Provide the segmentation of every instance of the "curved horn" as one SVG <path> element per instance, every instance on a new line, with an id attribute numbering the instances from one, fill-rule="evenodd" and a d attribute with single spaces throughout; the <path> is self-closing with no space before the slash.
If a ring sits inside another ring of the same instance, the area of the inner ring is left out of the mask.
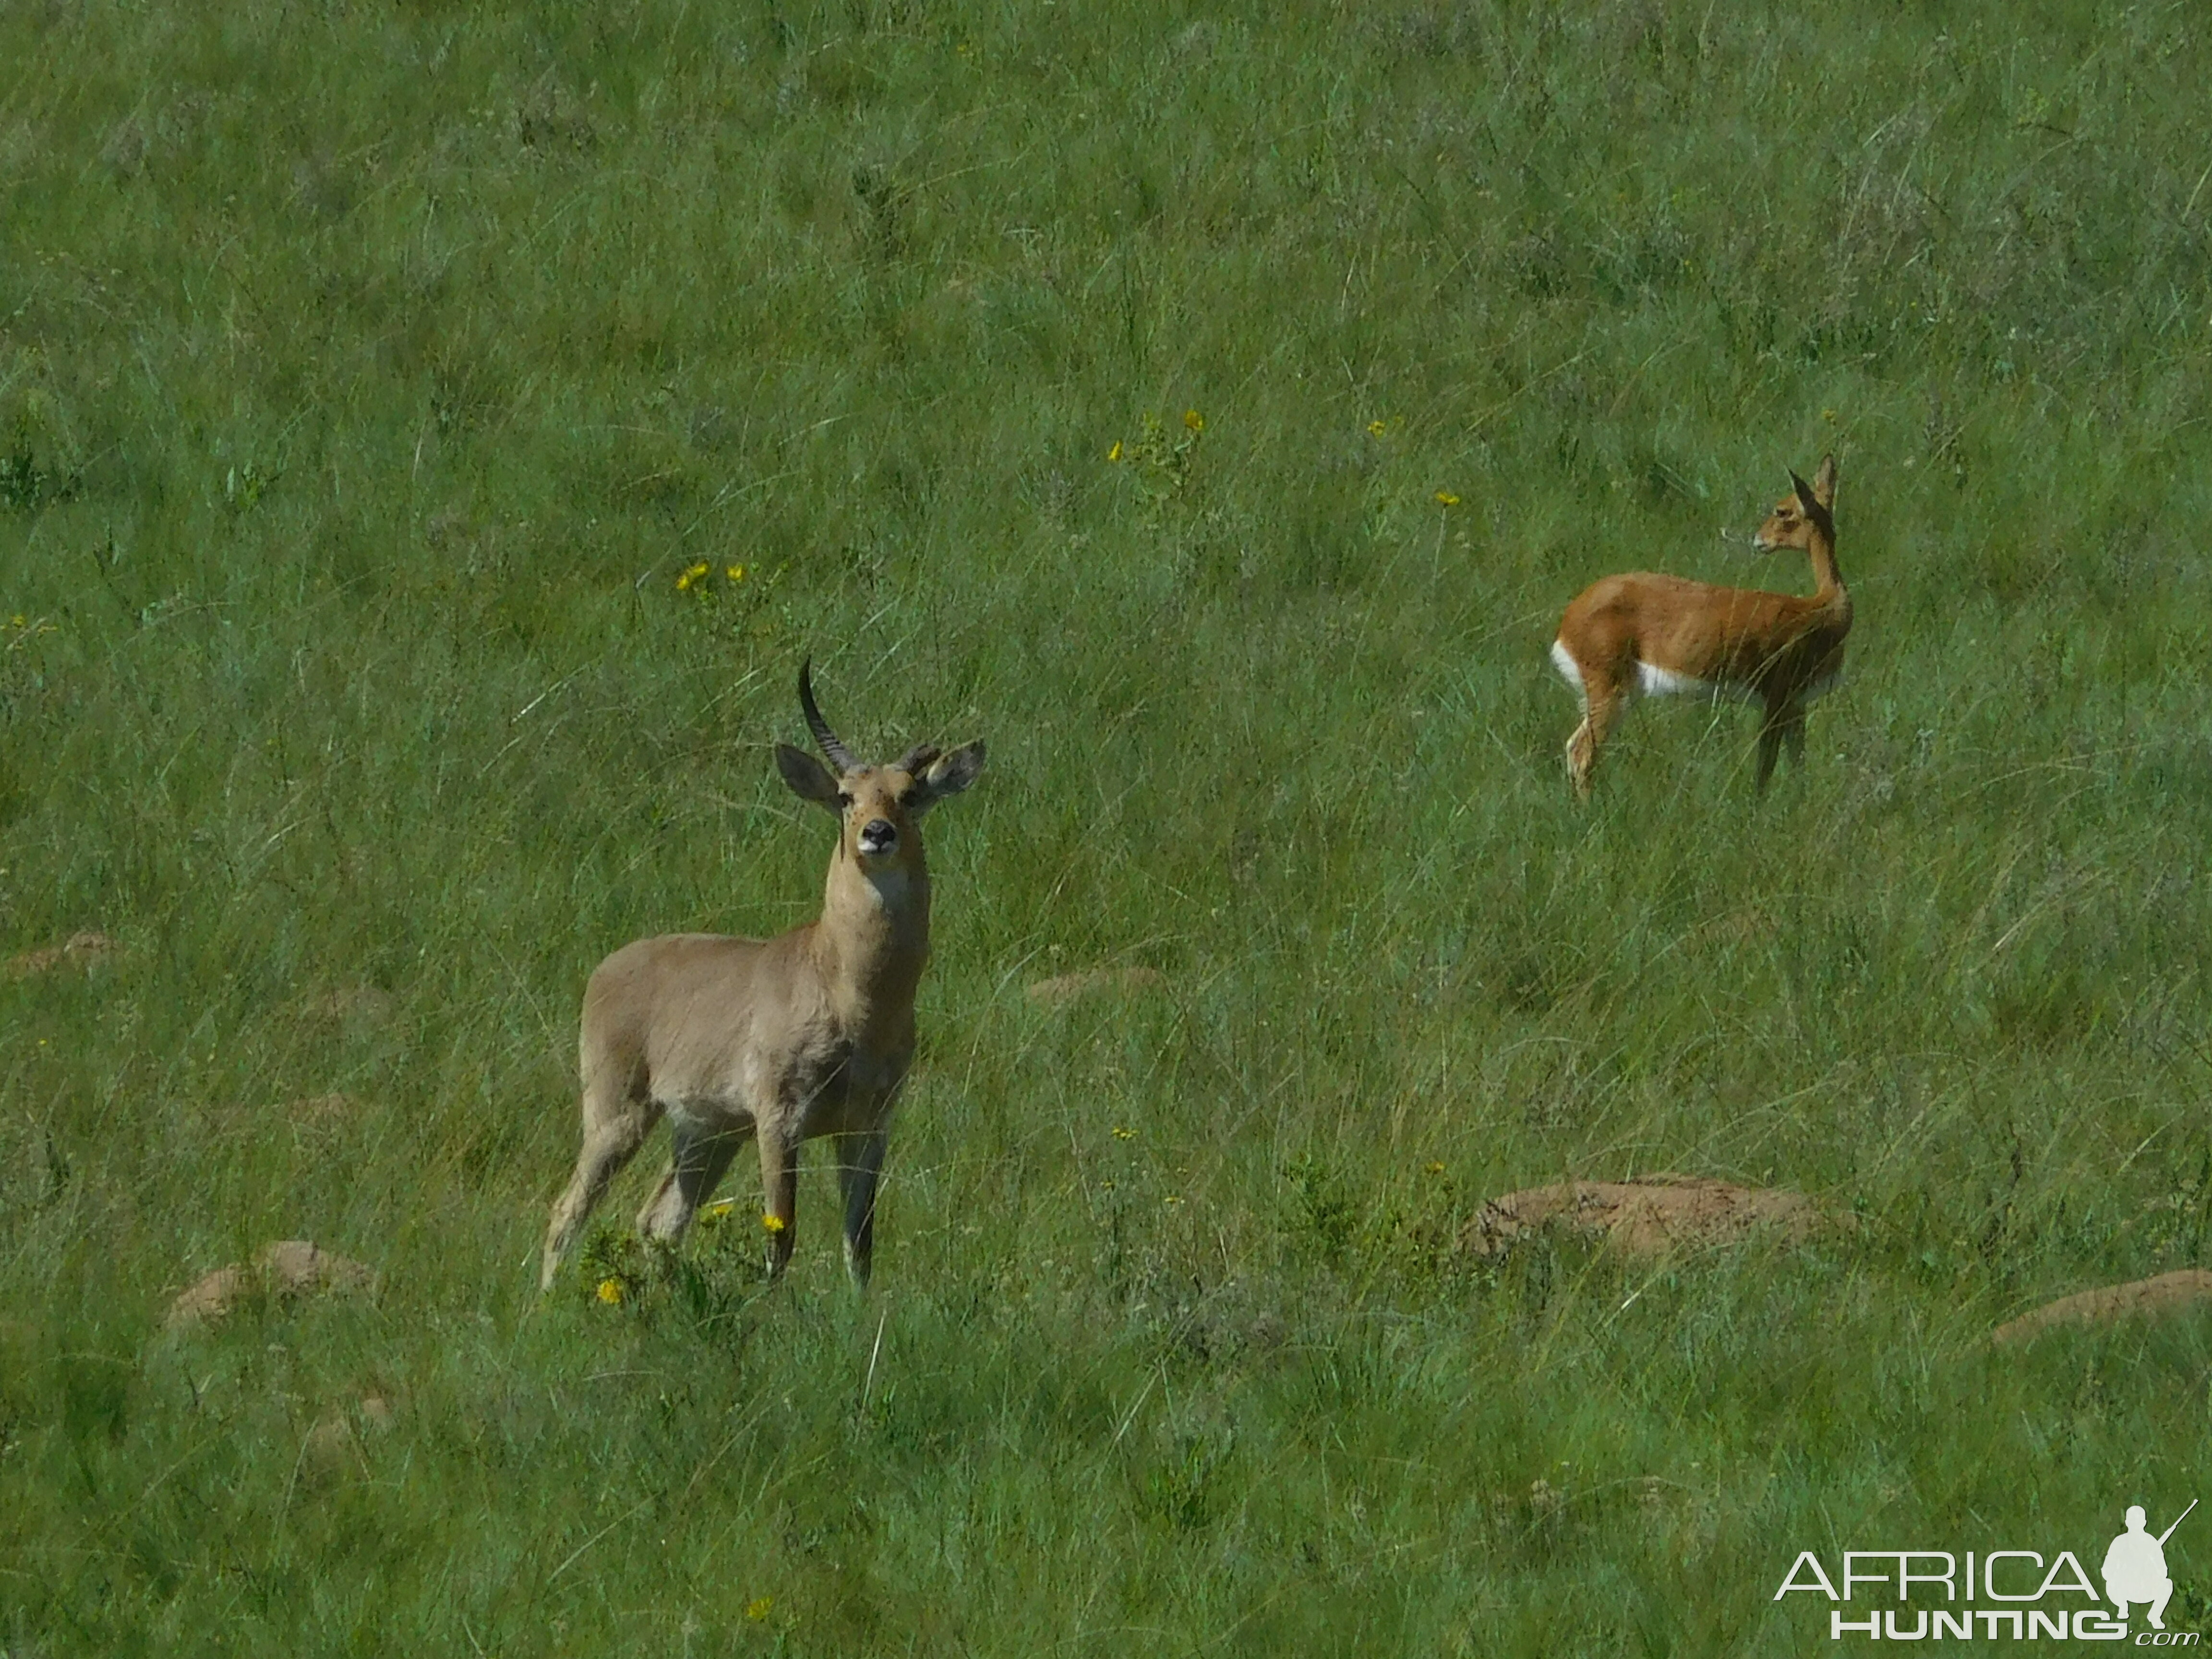
<path id="1" fill-rule="evenodd" d="M 824 755 L 843 772 L 851 773 L 864 769 L 863 765 L 840 740 L 820 712 L 811 689 L 811 658 L 803 660 L 799 682 L 799 695 L 807 725 Z"/>

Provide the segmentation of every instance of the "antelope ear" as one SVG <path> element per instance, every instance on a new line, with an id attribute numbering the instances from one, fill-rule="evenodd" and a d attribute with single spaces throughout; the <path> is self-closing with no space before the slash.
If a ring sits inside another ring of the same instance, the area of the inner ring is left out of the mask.
<path id="1" fill-rule="evenodd" d="M 1825 455 L 1814 479 L 1812 487 L 1814 498 L 1823 509 L 1832 509 L 1838 478 L 1838 471 L 1832 453 Z"/>
<path id="2" fill-rule="evenodd" d="M 934 759 L 917 778 L 905 797 L 909 811 L 921 812 L 937 801 L 967 789 L 984 769 L 985 744 L 979 739 Z"/>
<path id="3" fill-rule="evenodd" d="M 1812 485 L 1808 483 L 1793 471 L 1790 474 L 1793 488 L 1801 506 L 1809 515 L 1824 510 L 1824 506 L 1819 500 Z"/>
<path id="4" fill-rule="evenodd" d="M 915 744 L 895 763 L 894 769 L 905 772 L 914 778 L 921 776 L 925 768 L 938 758 L 941 751 L 937 745 L 925 742 Z"/>
<path id="5" fill-rule="evenodd" d="M 840 811 L 838 800 L 840 788 L 837 780 L 820 761 L 808 752 L 781 742 L 775 745 L 777 764 L 787 786 L 800 798 L 824 806 L 833 811 Z"/>

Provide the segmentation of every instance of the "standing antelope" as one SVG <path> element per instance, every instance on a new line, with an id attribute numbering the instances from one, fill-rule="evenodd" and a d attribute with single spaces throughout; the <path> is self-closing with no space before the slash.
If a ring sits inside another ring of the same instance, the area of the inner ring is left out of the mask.
<path id="1" fill-rule="evenodd" d="M 1809 484 L 1791 471 L 1792 492 L 1775 507 L 1753 539 L 1759 552 L 1796 548 L 1808 553 L 1816 586 L 1810 597 L 1717 586 L 1659 574 L 1636 572 L 1603 577 L 1568 605 L 1551 650 L 1553 660 L 1582 699 L 1584 717 L 1565 745 L 1570 779 L 1577 798 L 1587 799 L 1599 750 L 1637 694 L 1736 695 L 1763 705 L 1755 786 L 1763 793 L 1783 744 L 1802 763 L 1805 705 L 1830 690 L 1839 675 L 1853 608 L 1837 563 L 1832 512 L 1838 468 L 1829 454 Z"/>
<path id="2" fill-rule="evenodd" d="M 776 744 L 777 766 L 792 791 L 840 818 L 820 919 L 768 941 L 701 933 L 641 939 L 613 952 L 592 973 L 583 1001 L 580 1048 L 584 1140 L 572 1182 L 554 1208 L 543 1255 L 545 1288 L 592 1206 L 665 1113 L 672 1123 L 672 1164 L 638 1218 L 639 1232 L 653 1241 L 677 1242 L 749 1135 L 757 1142 L 765 1194 L 770 1275 L 781 1273 L 792 1253 L 799 1143 L 824 1134 L 836 1137 L 847 1267 L 864 1285 L 871 1266 L 875 1196 L 892 1106 L 915 1047 L 914 1000 L 928 952 L 929 884 L 918 819 L 933 803 L 968 788 L 985 763 L 981 741 L 945 753 L 923 743 L 888 767 L 858 761 L 823 719 L 803 664 L 798 690 L 807 725 L 835 772 L 799 748 Z"/>

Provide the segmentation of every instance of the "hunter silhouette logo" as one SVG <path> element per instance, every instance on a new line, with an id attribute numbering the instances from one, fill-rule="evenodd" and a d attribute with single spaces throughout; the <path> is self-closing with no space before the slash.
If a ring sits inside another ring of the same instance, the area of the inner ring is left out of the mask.
<path id="1" fill-rule="evenodd" d="M 2194 1498 L 2160 1534 L 2149 1532 L 2146 1508 L 2132 1504 L 2124 1512 L 2125 1530 L 2112 1539 L 2101 1561 L 2101 1595 L 2082 1558 L 2045 1540 L 2043 1548 L 1847 1549 L 1825 1564 L 1815 1551 L 1801 1551 L 1773 1595 L 1777 1602 L 1802 1593 L 1827 1603 L 1830 1640 L 1856 1635 L 1876 1640 L 1983 1639 L 2124 1642 L 2136 1647 L 2197 1647 L 2203 1638 L 2196 1631 L 2168 1632 L 2163 1616 L 2177 1589 L 2167 1567 L 2164 1547 L 2197 1504 Z M 2130 1632 L 2130 1609 L 2144 1613 L 2148 1626 Z"/>
<path id="2" fill-rule="evenodd" d="M 2153 1631 L 2165 1629 L 2162 1615 L 2174 1589 L 2166 1567 L 2162 1547 L 2197 1502 L 2194 1499 L 2165 1532 L 2154 1537 L 2148 1534 L 2146 1510 L 2140 1505 L 2130 1506 L 2124 1513 L 2126 1530 L 2110 1542 L 2101 1571 L 2107 1594 L 2122 1620 L 2127 1619 L 2130 1602 L 2148 1605 L 2148 1620 Z"/>

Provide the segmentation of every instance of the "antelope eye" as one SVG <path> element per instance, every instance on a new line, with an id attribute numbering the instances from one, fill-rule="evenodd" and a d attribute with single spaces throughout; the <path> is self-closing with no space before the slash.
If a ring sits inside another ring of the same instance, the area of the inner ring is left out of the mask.
<path id="1" fill-rule="evenodd" d="M 854 798 L 850 793 L 840 790 L 836 798 L 841 811 L 849 810 L 854 804 Z"/>

